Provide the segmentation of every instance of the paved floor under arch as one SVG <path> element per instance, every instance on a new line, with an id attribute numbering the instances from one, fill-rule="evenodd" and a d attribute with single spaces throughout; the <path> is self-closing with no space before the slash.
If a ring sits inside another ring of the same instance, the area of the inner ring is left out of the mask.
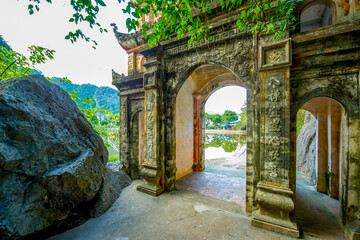
<path id="1" fill-rule="evenodd" d="M 79 240 L 85 239 L 90 240 L 154 240 L 176 240 L 180 239 L 211 240 L 227 239 L 231 240 L 244 239 L 289 240 L 294 238 L 251 226 L 251 219 L 245 212 L 245 163 L 232 158 L 233 162 L 218 158 L 207 162 L 207 170 L 203 172 L 190 174 L 178 181 L 176 190 L 164 193 L 157 197 L 153 197 L 136 190 L 141 181 L 135 181 L 128 187 L 124 189 L 119 198 L 106 213 L 97 218 L 90 219 L 82 225 L 61 234 L 52 237 L 51 240 L 66 240 L 70 239 Z M 302 211 L 297 216 L 298 224 L 302 232 L 302 239 L 345 239 L 337 221 L 339 213 L 338 201 L 330 198 L 326 195 L 316 192 L 305 179 L 299 174 L 297 188 L 297 210 Z"/>

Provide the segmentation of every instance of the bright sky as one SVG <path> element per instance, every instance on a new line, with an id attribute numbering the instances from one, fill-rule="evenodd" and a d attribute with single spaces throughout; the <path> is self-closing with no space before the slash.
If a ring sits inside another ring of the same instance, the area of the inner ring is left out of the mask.
<path id="1" fill-rule="evenodd" d="M 91 30 L 86 26 L 82 28 L 83 31 L 93 37 L 99 44 L 96 50 L 92 49 L 92 45 L 81 40 L 74 44 L 64 38 L 70 30 L 77 30 L 77 26 L 68 22 L 73 12 L 68 0 L 57 1 L 53 1 L 53 4 L 49 4 L 44 1 L 40 4 L 40 11 L 30 16 L 27 9 L 28 0 L 7 0 L 2 5 L 2 10 L 0 16 L 0 33 L 3 37 L 14 50 L 27 56 L 27 47 L 33 45 L 37 45 L 56 50 L 55 59 L 49 61 L 45 64 L 37 65 L 36 69 L 42 71 L 45 76 L 68 77 L 73 83 L 80 84 L 88 83 L 100 86 L 109 86 L 115 88 L 111 85 L 112 77 L 112 69 L 119 73 L 123 73 L 127 76 L 127 54 L 118 44 L 109 23 L 116 23 L 120 32 L 127 32 L 125 22 L 127 17 L 121 12 L 125 4 L 120 5 L 117 0 L 110 0 L 106 1 L 107 7 L 101 9 L 97 17 L 100 23 L 110 31 L 102 34 L 97 31 Z M 217 113 L 221 114 L 226 110 L 231 110 L 239 113 L 241 107 L 246 99 L 246 92 L 244 88 L 238 87 L 225 87 L 212 94 L 208 100 L 206 106 L 206 111 L 210 113 Z"/>
<path id="2" fill-rule="evenodd" d="M 220 89 L 216 91 L 210 96 L 205 104 L 205 112 L 212 114 L 213 114 L 217 113 L 222 115 L 225 111 L 225 110 L 229 110 L 233 111 L 237 113 L 240 113 L 240 109 L 244 106 L 244 103 L 246 103 L 246 89 L 242 87 L 236 86 L 229 86 L 221 88 Z"/>
<path id="3" fill-rule="evenodd" d="M 99 21 L 110 32 L 101 34 L 98 30 L 89 30 L 87 26 L 82 28 L 85 33 L 88 32 L 99 44 L 96 50 L 92 49 L 92 45 L 81 40 L 74 44 L 64 38 L 69 31 L 77 29 L 76 25 L 68 22 L 68 20 L 72 15 L 72 9 L 68 0 L 54 1 L 51 5 L 42 0 L 40 5 L 40 11 L 30 16 L 27 9 L 28 0 L 6 0 L 2 5 L 2 10 L 0 16 L 0 33 L 3 37 L 14 50 L 27 56 L 27 47 L 33 45 L 42 46 L 51 49 L 56 50 L 55 59 L 49 61 L 45 64 L 37 65 L 36 69 L 42 71 L 44 75 L 51 77 L 68 77 L 72 82 L 77 84 L 90 83 L 99 86 L 111 86 L 112 76 L 112 69 L 119 73 L 125 73 L 127 76 L 127 54 L 118 44 L 112 30 L 110 23 L 117 23 L 120 32 L 127 32 L 125 25 L 126 16 L 121 12 L 124 4 L 120 5 L 117 0 L 112 0 L 106 1 L 107 7 L 101 9 L 97 17 Z"/>

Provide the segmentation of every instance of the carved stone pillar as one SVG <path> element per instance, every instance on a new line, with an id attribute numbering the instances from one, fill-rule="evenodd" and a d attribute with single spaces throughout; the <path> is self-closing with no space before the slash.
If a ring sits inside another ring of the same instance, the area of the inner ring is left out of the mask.
<path id="1" fill-rule="evenodd" d="M 317 187 L 317 191 L 323 193 L 327 194 L 328 186 L 327 188 L 328 166 L 328 115 L 327 106 L 320 109 L 319 110 L 317 118 L 318 120 L 318 133 L 317 131 L 318 139 L 318 166 Z"/>
<path id="2" fill-rule="evenodd" d="M 289 77 L 291 61 L 290 39 L 277 42 L 268 42 L 264 44 L 260 43 L 260 96 L 261 119 L 260 154 L 260 176 L 255 197 L 258 207 L 253 213 L 252 225 L 297 237 L 299 237 L 299 232 L 296 224 L 293 220 L 291 214 L 294 210 L 293 191 L 290 187 L 289 180 L 289 174 L 291 170 L 290 161 L 290 81 Z"/>
<path id="3" fill-rule="evenodd" d="M 340 152 L 341 154 L 340 145 L 340 133 L 341 125 L 340 127 L 341 117 L 341 111 L 340 106 L 336 103 L 331 103 L 331 156 L 330 179 L 330 195 L 332 198 L 339 199 L 339 186 L 340 170 L 339 166 L 340 160 Z"/>
<path id="4" fill-rule="evenodd" d="M 160 141 L 161 129 L 161 125 L 160 127 L 162 117 L 161 108 L 161 103 L 162 105 L 160 94 L 161 94 L 160 83 L 161 82 L 160 65 L 156 54 L 154 57 L 150 56 L 146 56 L 146 64 L 145 66 L 147 70 L 144 74 L 145 102 L 145 159 L 143 165 L 142 163 L 143 168 L 140 173 L 140 174 L 144 180 L 142 184 L 138 186 L 137 190 L 147 193 L 156 197 L 164 191 L 164 183 L 163 162 L 160 158 L 160 149 L 161 145 Z"/>
<path id="5" fill-rule="evenodd" d="M 128 113 L 129 109 L 128 104 L 128 96 L 119 94 L 120 100 L 120 154 L 120 161 L 125 167 L 128 174 L 130 174 L 130 168 L 129 149 L 129 128 Z"/>
<path id="6" fill-rule="evenodd" d="M 193 107 L 194 111 L 193 116 L 193 121 L 194 149 L 193 160 L 194 158 L 193 169 L 195 171 L 202 171 L 203 169 L 202 154 L 202 118 L 201 119 L 202 112 L 200 100 L 200 95 L 196 93 L 193 97 Z"/>

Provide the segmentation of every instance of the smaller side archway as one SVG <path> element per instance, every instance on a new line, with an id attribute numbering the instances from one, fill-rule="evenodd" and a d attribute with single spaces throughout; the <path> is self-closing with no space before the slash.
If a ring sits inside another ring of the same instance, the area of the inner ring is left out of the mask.
<path id="1" fill-rule="evenodd" d="M 142 109 L 141 111 L 137 111 L 131 116 L 130 131 L 130 177 L 133 179 L 137 179 L 139 178 L 139 174 L 141 170 L 143 167 L 142 165 L 144 161 L 145 157 L 145 128 L 144 130 L 145 123 L 144 125 L 145 117 L 145 113 Z"/>
<path id="2" fill-rule="evenodd" d="M 345 108 L 338 102 L 328 97 L 314 97 L 303 104 L 297 114 L 296 149 L 296 216 L 298 224 L 302 231 L 307 232 L 311 231 L 315 233 L 328 232 L 328 234 L 336 238 L 341 238 L 343 235 L 339 225 L 341 213 L 341 202 L 344 203 L 346 192 L 347 181 L 345 177 L 347 174 L 347 155 L 349 150 L 348 137 L 348 122 Z"/>

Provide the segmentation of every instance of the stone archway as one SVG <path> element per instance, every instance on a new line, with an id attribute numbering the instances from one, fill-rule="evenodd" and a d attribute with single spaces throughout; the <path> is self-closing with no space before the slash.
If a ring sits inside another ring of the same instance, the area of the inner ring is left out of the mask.
<path id="1" fill-rule="evenodd" d="M 176 179 L 180 178 L 194 170 L 195 171 L 202 171 L 204 168 L 204 129 L 203 124 L 204 116 L 204 106 L 207 99 L 213 92 L 224 86 L 235 85 L 245 87 L 245 86 L 231 71 L 224 67 L 217 65 L 203 65 L 194 70 L 183 84 L 176 96 L 174 120 L 175 124 L 176 152 L 175 162 L 177 171 L 176 172 Z"/>
<path id="2" fill-rule="evenodd" d="M 185 39 L 170 39 L 152 48 L 148 47 L 140 32 L 126 35 L 115 32 L 119 42 L 129 53 L 129 76 L 121 76 L 113 72 L 113 82 L 120 91 L 120 128 L 121 134 L 120 159 L 128 169 L 130 159 L 129 154 L 129 117 L 133 111 L 132 106 L 138 102 L 144 107 L 145 151 L 141 174 L 144 180 L 137 189 L 155 196 L 174 189 L 176 180 L 176 98 L 182 86 L 194 72 L 217 66 L 225 68 L 228 73 L 222 72 L 223 76 L 232 75 L 241 80 L 247 90 L 247 112 L 248 118 L 247 133 L 246 211 L 252 216 L 252 225 L 298 237 L 299 233 L 294 217 L 296 193 L 295 179 L 296 113 L 306 102 L 315 97 L 329 97 L 341 103 L 346 113 L 349 149 L 346 151 L 341 198 L 341 222 L 352 232 L 359 232 L 360 220 L 359 178 L 357 174 L 360 168 L 359 159 L 358 132 L 360 128 L 359 119 L 359 23 L 351 14 L 343 21 L 336 13 L 341 10 L 346 15 L 346 9 L 333 5 L 334 13 L 332 25 L 296 34 L 287 33 L 283 40 L 273 42 L 272 35 L 256 34 L 236 29 L 233 13 L 223 14 L 212 19 L 211 38 L 189 46 Z M 213 86 L 204 84 L 203 89 L 191 90 L 193 109 L 201 109 L 201 96 L 212 90 Z M 201 139 L 201 114 L 195 113 L 193 131 L 200 133 L 193 140 L 193 145 L 198 146 Z M 296 9 L 296 13 L 299 17 L 304 6 L 311 1 L 307 0 Z M 201 159 L 201 150 L 196 150 L 193 155 L 197 160 Z M 213 82 L 217 78 L 219 84 L 225 84 L 226 80 L 212 76 Z M 191 164 L 201 171 L 201 161 Z M 146 59 L 139 63 L 137 59 Z"/>
<path id="3" fill-rule="evenodd" d="M 345 183 L 341 176 L 347 175 L 347 170 L 346 163 L 348 160 L 346 155 L 349 151 L 347 114 L 343 106 L 338 102 L 328 97 L 315 97 L 306 102 L 301 108 L 309 113 L 315 120 L 311 125 L 307 125 L 305 129 L 310 127 L 311 132 L 315 131 L 313 139 L 308 142 L 302 142 L 297 139 L 296 149 L 296 182 L 297 188 L 296 195 L 296 216 L 300 227 L 304 230 L 310 231 L 315 234 L 323 232 L 329 232 L 329 236 L 336 236 L 342 238 L 342 234 L 335 230 L 340 228 L 339 224 L 340 220 L 340 205 L 344 198 L 344 185 Z M 304 168 L 299 167 L 298 161 L 302 161 L 303 164 L 312 166 L 312 168 L 307 168 L 313 171 L 313 187 L 310 186 L 306 178 L 308 173 L 301 170 Z M 297 154 L 301 148 L 309 148 L 311 144 L 314 156 L 303 159 Z M 301 132 L 298 137 L 304 137 L 300 135 L 308 130 Z M 298 155 L 301 159 L 297 159 Z M 305 138 L 299 138 L 305 140 Z"/>

